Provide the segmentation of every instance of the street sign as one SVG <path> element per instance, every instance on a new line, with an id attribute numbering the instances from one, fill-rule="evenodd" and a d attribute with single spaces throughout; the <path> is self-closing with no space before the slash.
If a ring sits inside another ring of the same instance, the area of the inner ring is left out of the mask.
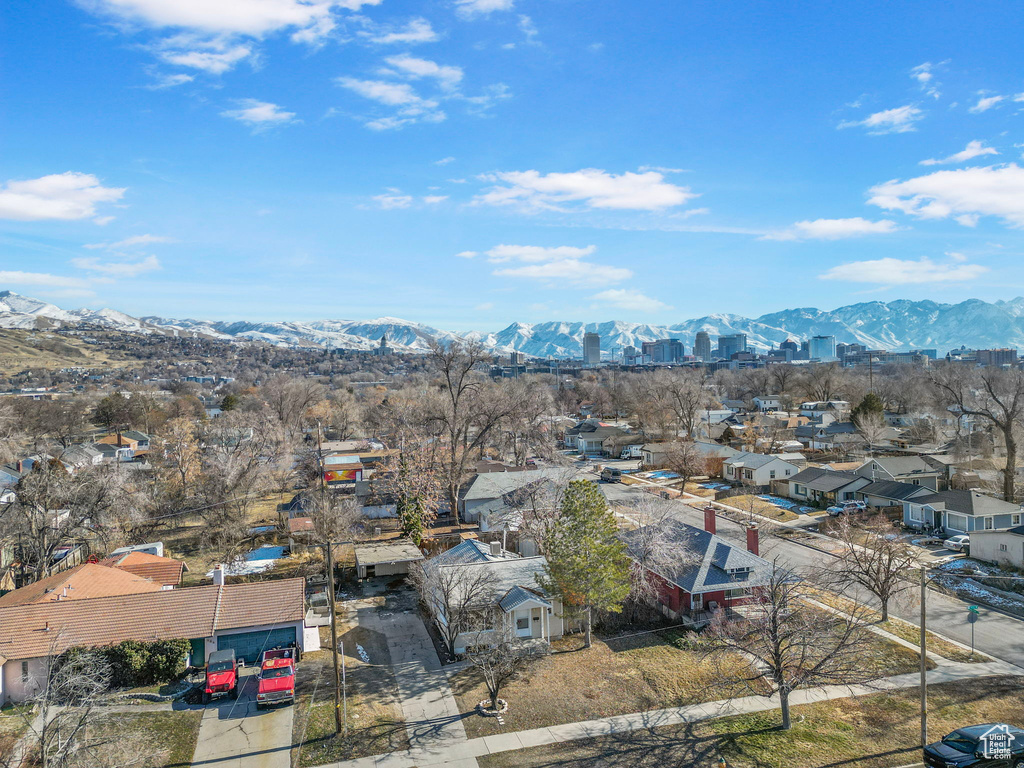
<path id="1" fill-rule="evenodd" d="M 970 624 L 973 624 L 977 622 L 979 617 L 977 613 L 970 612 L 968 615 L 967 619 Z"/>
<path id="2" fill-rule="evenodd" d="M 972 605 L 968 607 L 968 611 L 976 615 L 979 611 L 979 607 L 975 605 Z"/>

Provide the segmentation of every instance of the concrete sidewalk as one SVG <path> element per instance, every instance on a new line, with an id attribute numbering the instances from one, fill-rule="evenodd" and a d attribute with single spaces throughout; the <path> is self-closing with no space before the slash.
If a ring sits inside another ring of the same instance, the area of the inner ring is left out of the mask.
<path id="1" fill-rule="evenodd" d="M 524 749 L 556 743 L 585 739 L 775 709 L 779 706 L 777 697 L 750 696 L 682 707 L 629 714 L 484 737 L 454 744 L 446 751 L 425 751 L 416 749 L 336 763 L 320 768 L 429 768 L 434 765 L 450 768 L 473 768 L 477 756 Z M 791 694 L 791 705 L 795 706 L 839 698 L 845 698 L 916 687 L 920 680 L 917 672 L 882 679 L 864 685 L 846 686 L 836 685 L 797 691 Z M 928 685 L 999 674 L 1024 675 L 1024 670 L 1004 662 L 973 664 L 946 662 L 927 674 Z"/>

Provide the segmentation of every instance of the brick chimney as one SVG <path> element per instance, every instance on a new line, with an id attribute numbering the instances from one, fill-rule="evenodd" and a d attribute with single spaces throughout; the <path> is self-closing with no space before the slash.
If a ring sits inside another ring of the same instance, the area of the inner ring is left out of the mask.
<path id="1" fill-rule="evenodd" d="M 751 524 L 746 529 L 746 541 L 747 551 L 755 555 L 759 555 L 759 530 L 756 524 Z"/>
<path id="2" fill-rule="evenodd" d="M 711 534 L 716 534 L 716 509 L 712 506 L 709 505 L 704 508 L 704 527 L 705 531 Z"/>

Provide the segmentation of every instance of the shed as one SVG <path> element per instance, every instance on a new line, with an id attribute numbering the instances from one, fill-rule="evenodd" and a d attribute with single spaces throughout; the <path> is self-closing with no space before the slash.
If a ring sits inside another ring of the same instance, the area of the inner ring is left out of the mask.
<path id="1" fill-rule="evenodd" d="M 408 575 L 411 564 L 424 560 L 423 552 L 410 541 L 406 539 L 397 539 L 389 541 L 375 542 L 355 546 L 355 559 L 358 579 L 362 579 L 377 576 Z"/>

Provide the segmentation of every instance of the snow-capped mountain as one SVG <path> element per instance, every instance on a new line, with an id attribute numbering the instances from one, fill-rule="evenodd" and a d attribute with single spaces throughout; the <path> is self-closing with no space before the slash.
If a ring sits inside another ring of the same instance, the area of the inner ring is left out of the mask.
<path id="1" fill-rule="evenodd" d="M 1024 298 L 989 303 L 975 298 L 956 304 L 903 300 L 854 304 L 827 311 L 811 308 L 789 309 L 752 319 L 732 314 L 715 314 L 666 326 L 616 321 L 589 323 L 552 321 L 532 324 L 517 322 L 499 331 L 455 333 L 392 317 L 369 320 L 322 320 L 303 322 L 233 322 L 153 317 L 136 318 L 112 309 L 65 310 L 46 302 L 6 291 L 0 292 L 0 328 L 26 329 L 88 324 L 129 332 L 201 336 L 228 341 L 259 341 L 282 346 L 302 346 L 336 349 L 367 350 L 375 348 L 386 333 L 389 346 L 400 352 L 423 352 L 432 338 L 445 342 L 461 338 L 478 341 L 497 352 L 520 351 L 535 357 L 581 357 L 584 333 L 598 332 L 605 355 L 660 338 L 676 337 L 691 350 L 696 332 L 705 331 L 711 336 L 713 346 L 718 335 L 746 333 L 749 347 L 764 350 L 789 338 L 805 339 L 815 335 L 834 335 L 839 342 L 858 342 L 872 348 L 899 349 L 937 348 L 941 353 L 962 345 L 975 348 L 1024 347 Z"/>

